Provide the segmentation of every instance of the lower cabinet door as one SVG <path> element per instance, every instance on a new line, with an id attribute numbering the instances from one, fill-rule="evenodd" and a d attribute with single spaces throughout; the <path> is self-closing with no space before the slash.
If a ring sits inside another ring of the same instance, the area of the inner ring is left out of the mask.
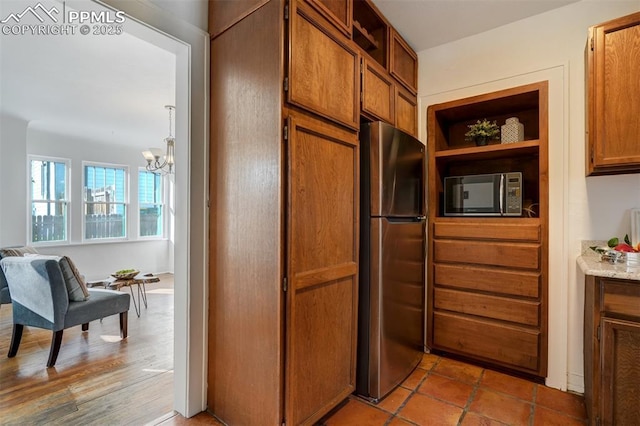
<path id="1" fill-rule="evenodd" d="M 640 417 L 640 323 L 606 318 L 602 319 L 602 338 L 601 343 L 602 369 L 601 412 L 603 425 L 627 425 L 638 424 Z"/>
<path id="2" fill-rule="evenodd" d="M 287 143 L 288 179 L 287 204 L 287 272 L 288 286 L 286 298 L 285 422 L 292 425 L 312 424 L 324 415 L 354 391 L 357 320 L 357 286 L 359 184 L 358 179 L 359 155 L 357 134 L 305 115 L 289 116 L 289 137 Z"/>

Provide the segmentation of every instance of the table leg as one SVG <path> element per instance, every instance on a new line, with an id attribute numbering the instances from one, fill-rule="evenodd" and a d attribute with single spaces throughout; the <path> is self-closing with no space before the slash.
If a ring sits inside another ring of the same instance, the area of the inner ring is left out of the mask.
<path id="1" fill-rule="evenodd" d="M 147 306 L 146 287 L 144 282 L 141 283 L 142 289 L 142 297 L 144 304 L 145 308 L 147 308 Z M 140 287 L 139 285 L 139 289 L 140 291 Z"/>
<path id="2" fill-rule="evenodd" d="M 140 309 L 138 305 L 139 305 L 139 299 L 137 304 L 136 302 L 136 299 L 134 294 L 133 292 L 132 285 L 127 286 L 129 287 L 131 294 L 132 300 L 133 298 L 134 307 L 136 311 L 137 317 L 140 317 Z M 138 298 L 139 296 L 139 285 L 138 287 Z"/>

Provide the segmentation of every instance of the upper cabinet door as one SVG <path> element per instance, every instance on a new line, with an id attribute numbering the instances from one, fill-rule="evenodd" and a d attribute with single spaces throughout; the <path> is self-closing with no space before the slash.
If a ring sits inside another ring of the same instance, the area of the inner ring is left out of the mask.
<path id="1" fill-rule="evenodd" d="M 417 97 L 414 95 L 398 86 L 396 86 L 395 109 L 395 126 L 400 129 L 412 135 L 417 137 L 418 130 L 417 121 Z"/>
<path id="2" fill-rule="evenodd" d="M 392 27 L 391 36 L 390 73 L 409 90 L 414 94 L 417 93 L 417 66 L 418 62 L 416 53 L 411 48 Z"/>
<path id="3" fill-rule="evenodd" d="M 590 29 L 590 38 L 587 45 L 587 130 L 588 134 L 587 163 L 587 175 L 630 173 L 640 173 L 640 96 L 640 12 L 595 26 Z"/>
<path id="4" fill-rule="evenodd" d="M 365 57 L 362 62 L 363 63 L 362 84 L 362 111 L 378 119 L 394 125 L 394 97 L 395 85 L 392 78 L 388 74 L 385 69 L 378 65 L 376 62 Z"/>
<path id="5" fill-rule="evenodd" d="M 353 0 L 305 0 L 310 4 L 324 16 L 328 21 L 349 38 L 351 38 L 352 30 L 352 16 Z"/>
<path id="6" fill-rule="evenodd" d="M 360 112 L 359 99 L 359 55 L 354 45 L 339 34 L 328 29 L 320 23 L 323 18 L 307 6 L 292 0 L 291 5 L 289 28 L 289 64 L 287 102 L 303 108 L 353 129 L 359 129 L 359 116 Z"/>

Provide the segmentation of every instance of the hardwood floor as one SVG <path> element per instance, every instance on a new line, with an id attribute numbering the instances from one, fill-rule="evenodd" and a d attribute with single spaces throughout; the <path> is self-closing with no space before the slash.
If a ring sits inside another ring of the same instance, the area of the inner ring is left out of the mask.
<path id="1" fill-rule="evenodd" d="M 162 274 L 161 282 L 147 285 L 148 309 L 143 308 L 139 319 L 132 305 L 129 313 L 128 338 L 122 341 L 119 336 L 119 320 L 117 315 L 91 322 L 88 332 L 82 332 L 80 326 L 65 330 L 59 356 L 54 368 L 46 369 L 51 337 L 51 331 L 30 327 L 25 327 L 19 351 L 15 358 L 7 358 L 12 329 L 12 312 L 10 304 L 0 307 L 0 425 L 27 424 L 137 425 L 155 422 L 159 419 L 173 417 L 173 275 Z"/>

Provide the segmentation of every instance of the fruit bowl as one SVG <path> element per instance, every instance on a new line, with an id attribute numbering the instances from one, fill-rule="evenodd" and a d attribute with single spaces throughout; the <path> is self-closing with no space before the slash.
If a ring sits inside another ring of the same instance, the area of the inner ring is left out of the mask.
<path id="1" fill-rule="evenodd" d="M 119 280 L 123 280 L 130 279 L 134 277 L 139 274 L 138 270 L 131 269 L 127 269 L 125 270 L 121 270 L 114 272 L 116 273 L 111 274 L 111 276 Z"/>

